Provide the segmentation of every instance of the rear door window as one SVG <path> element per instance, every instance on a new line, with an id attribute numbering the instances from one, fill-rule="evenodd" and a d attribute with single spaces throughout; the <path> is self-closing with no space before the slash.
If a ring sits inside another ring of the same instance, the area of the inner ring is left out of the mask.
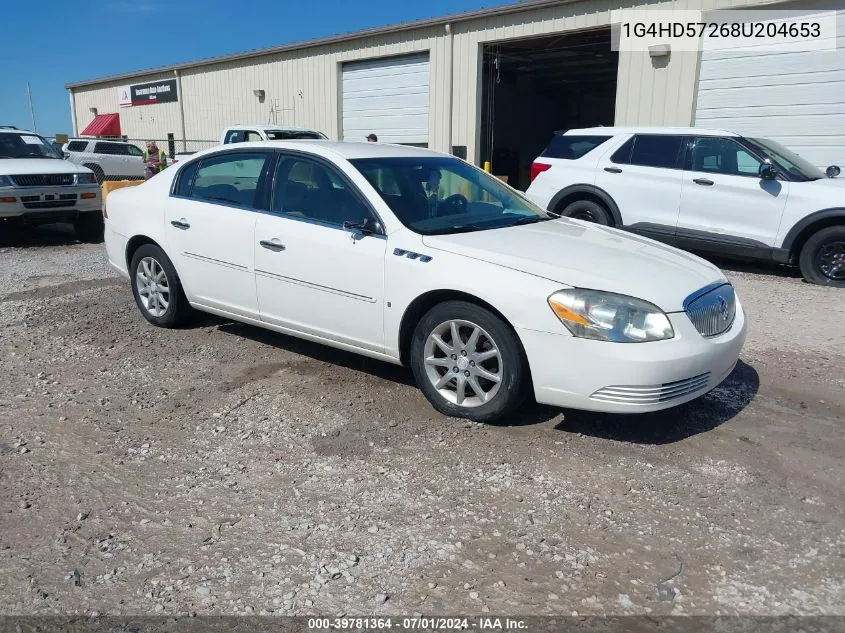
<path id="1" fill-rule="evenodd" d="M 246 152 L 211 156 L 202 160 L 194 178 L 191 197 L 196 199 L 253 208 L 258 206 L 257 196 L 261 175 L 268 158 L 266 154 L 261 152 Z"/>
<path id="2" fill-rule="evenodd" d="M 681 162 L 683 157 L 685 136 L 681 135 L 639 134 L 628 141 L 613 154 L 611 161 L 615 163 L 670 169 L 677 169 L 681 167 Z"/>
<path id="3" fill-rule="evenodd" d="M 583 136 L 555 134 L 547 147 L 542 154 L 543 157 L 549 158 L 575 160 L 580 158 L 611 138 L 610 136 L 599 135 Z"/>

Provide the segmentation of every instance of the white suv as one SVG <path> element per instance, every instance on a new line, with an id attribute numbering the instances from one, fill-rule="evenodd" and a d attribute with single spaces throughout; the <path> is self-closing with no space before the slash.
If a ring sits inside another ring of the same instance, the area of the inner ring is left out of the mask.
<path id="1" fill-rule="evenodd" d="M 87 167 L 95 173 L 99 181 L 110 180 L 136 180 L 145 178 L 145 168 L 143 160 L 144 152 L 132 143 L 111 140 L 89 139 L 71 139 L 62 147 L 68 161 Z"/>
<path id="2" fill-rule="evenodd" d="M 103 223 L 101 190 L 93 173 L 84 167 L 68 163 L 50 142 L 35 133 L 0 125 L 0 231 L 9 226 L 63 222 L 72 223 L 79 238 L 84 241 L 100 241 L 103 235 Z"/>
<path id="3" fill-rule="evenodd" d="M 732 132 L 691 128 L 605 128 L 601 127 L 556 133 L 546 150 L 533 162 L 527 198 L 556 214 L 621 228 L 688 249 L 798 265 L 808 282 L 845 288 L 845 179 L 838 178 L 839 168 L 831 165 L 825 173 L 799 156 L 770 139 L 745 137 Z"/>

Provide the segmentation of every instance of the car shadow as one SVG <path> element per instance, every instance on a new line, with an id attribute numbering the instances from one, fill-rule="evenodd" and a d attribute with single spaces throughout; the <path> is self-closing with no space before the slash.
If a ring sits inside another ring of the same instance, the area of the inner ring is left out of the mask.
<path id="1" fill-rule="evenodd" d="M 774 262 L 765 262 L 725 258 L 698 252 L 696 254 L 706 259 L 721 269 L 734 272 L 743 272 L 757 274 L 800 279 L 802 276 L 797 266 L 793 266 L 781 264 Z"/>
<path id="2" fill-rule="evenodd" d="M 374 359 L 262 328 L 203 313 L 199 313 L 185 328 L 215 327 L 222 332 L 242 337 L 258 343 L 297 354 L 304 357 L 363 373 L 379 379 L 417 388 L 412 372 L 409 368 Z M 535 403 L 530 400 L 505 421 L 495 424 L 495 426 L 527 426 L 545 423 L 560 415 L 560 410 Z"/>
<path id="3" fill-rule="evenodd" d="M 710 431 L 730 421 L 752 402 L 759 390 L 760 381 L 757 370 L 740 360 L 733 371 L 722 384 L 708 394 L 690 402 L 659 412 L 636 414 L 613 414 L 568 410 L 564 412 L 564 418 L 555 428 L 562 431 L 629 443 L 659 445 L 672 444 L 696 435 Z"/>
<path id="4" fill-rule="evenodd" d="M 0 247 L 41 247 L 74 245 L 80 243 L 75 234 L 72 225 L 64 223 L 49 224 L 33 226 L 17 226 L 4 223 L 0 223 Z"/>
<path id="5" fill-rule="evenodd" d="M 638 414 L 611 414 L 561 409 L 539 404 L 531 398 L 514 413 L 503 420 L 490 424 L 497 427 L 523 427 L 543 424 L 563 415 L 563 420 L 555 425 L 556 430 L 625 442 L 641 444 L 670 444 L 713 429 L 732 419 L 752 402 L 759 389 L 759 376 L 755 369 L 740 360 L 736 367 L 721 385 L 706 395 L 691 402 L 661 412 Z M 220 331 L 321 362 L 367 374 L 376 378 L 416 388 L 416 382 L 409 368 L 366 357 L 255 326 L 234 321 L 213 315 L 199 313 L 185 328 L 215 327 Z"/>

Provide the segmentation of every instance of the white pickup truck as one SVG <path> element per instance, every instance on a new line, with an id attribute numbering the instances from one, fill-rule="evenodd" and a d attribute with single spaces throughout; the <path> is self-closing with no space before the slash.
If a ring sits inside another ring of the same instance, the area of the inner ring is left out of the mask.
<path id="1" fill-rule="evenodd" d="M 235 125 L 226 129 L 221 138 L 221 144 L 229 144 L 233 143 L 274 140 L 310 139 L 327 139 L 326 135 L 318 131 L 292 126 L 258 125 Z"/>
<path id="2" fill-rule="evenodd" d="M 326 135 L 321 132 L 305 128 L 293 126 L 261 125 L 234 125 L 225 129 L 220 140 L 221 145 L 244 142 L 275 140 L 310 139 L 328 139 Z M 185 160 L 196 152 L 177 152 L 172 162 L 177 163 L 181 160 Z"/>

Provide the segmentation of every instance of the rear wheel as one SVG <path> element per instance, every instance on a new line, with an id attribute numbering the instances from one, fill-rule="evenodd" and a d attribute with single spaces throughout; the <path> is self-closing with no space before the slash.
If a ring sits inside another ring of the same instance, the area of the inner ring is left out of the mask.
<path id="1" fill-rule="evenodd" d="M 104 227 L 104 223 L 102 213 L 98 211 L 96 212 L 88 212 L 80 214 L 73 223 L 75 234 L 80 241 L 86 242 L 97 243 L 103 241 Z"/>
<path id="2" fill-rule="evenodd" d="M 130 269 L 133 296 L 143 316 L 151 323 L 160 327 L 173 328 L 185 322 L 191 313 L 191 308 L 185 296 L 178 276 L 172 263 L 161 248 L 153 244 L 145 244 L 137 249 L 132 258 Z"/>
<path id="3" fill-rule="evenodd" d="M 809 282 L 821 285 L 845 288 L 845 226 L 832 226 L 821 230 L 812 235 L 803 246 L 799 258 L 799 264 L 803 277 Z"/>
<path id="4" fill-rule="evenodd" d="M 435 409 L 446 415 L 484 422 L 492 422 L 514 411 L 525 399 L 529 380 L 527 361 L 514 331 L 496 315 L 478 305 L 461 301 L 448 301 L 434 307 L 421 319 L 414 332 L 411 348 L 411 367 L 418 385 Z"/>
<path id="5" fill-rule="evenodd" d="M 568 204 L 559 214 L 563 217 L 569 217 L 608 226 L 612 225 L 612 219 L 610 214 L 604 206 L 592 200 L 586 199 L 579 199 Z"/>

